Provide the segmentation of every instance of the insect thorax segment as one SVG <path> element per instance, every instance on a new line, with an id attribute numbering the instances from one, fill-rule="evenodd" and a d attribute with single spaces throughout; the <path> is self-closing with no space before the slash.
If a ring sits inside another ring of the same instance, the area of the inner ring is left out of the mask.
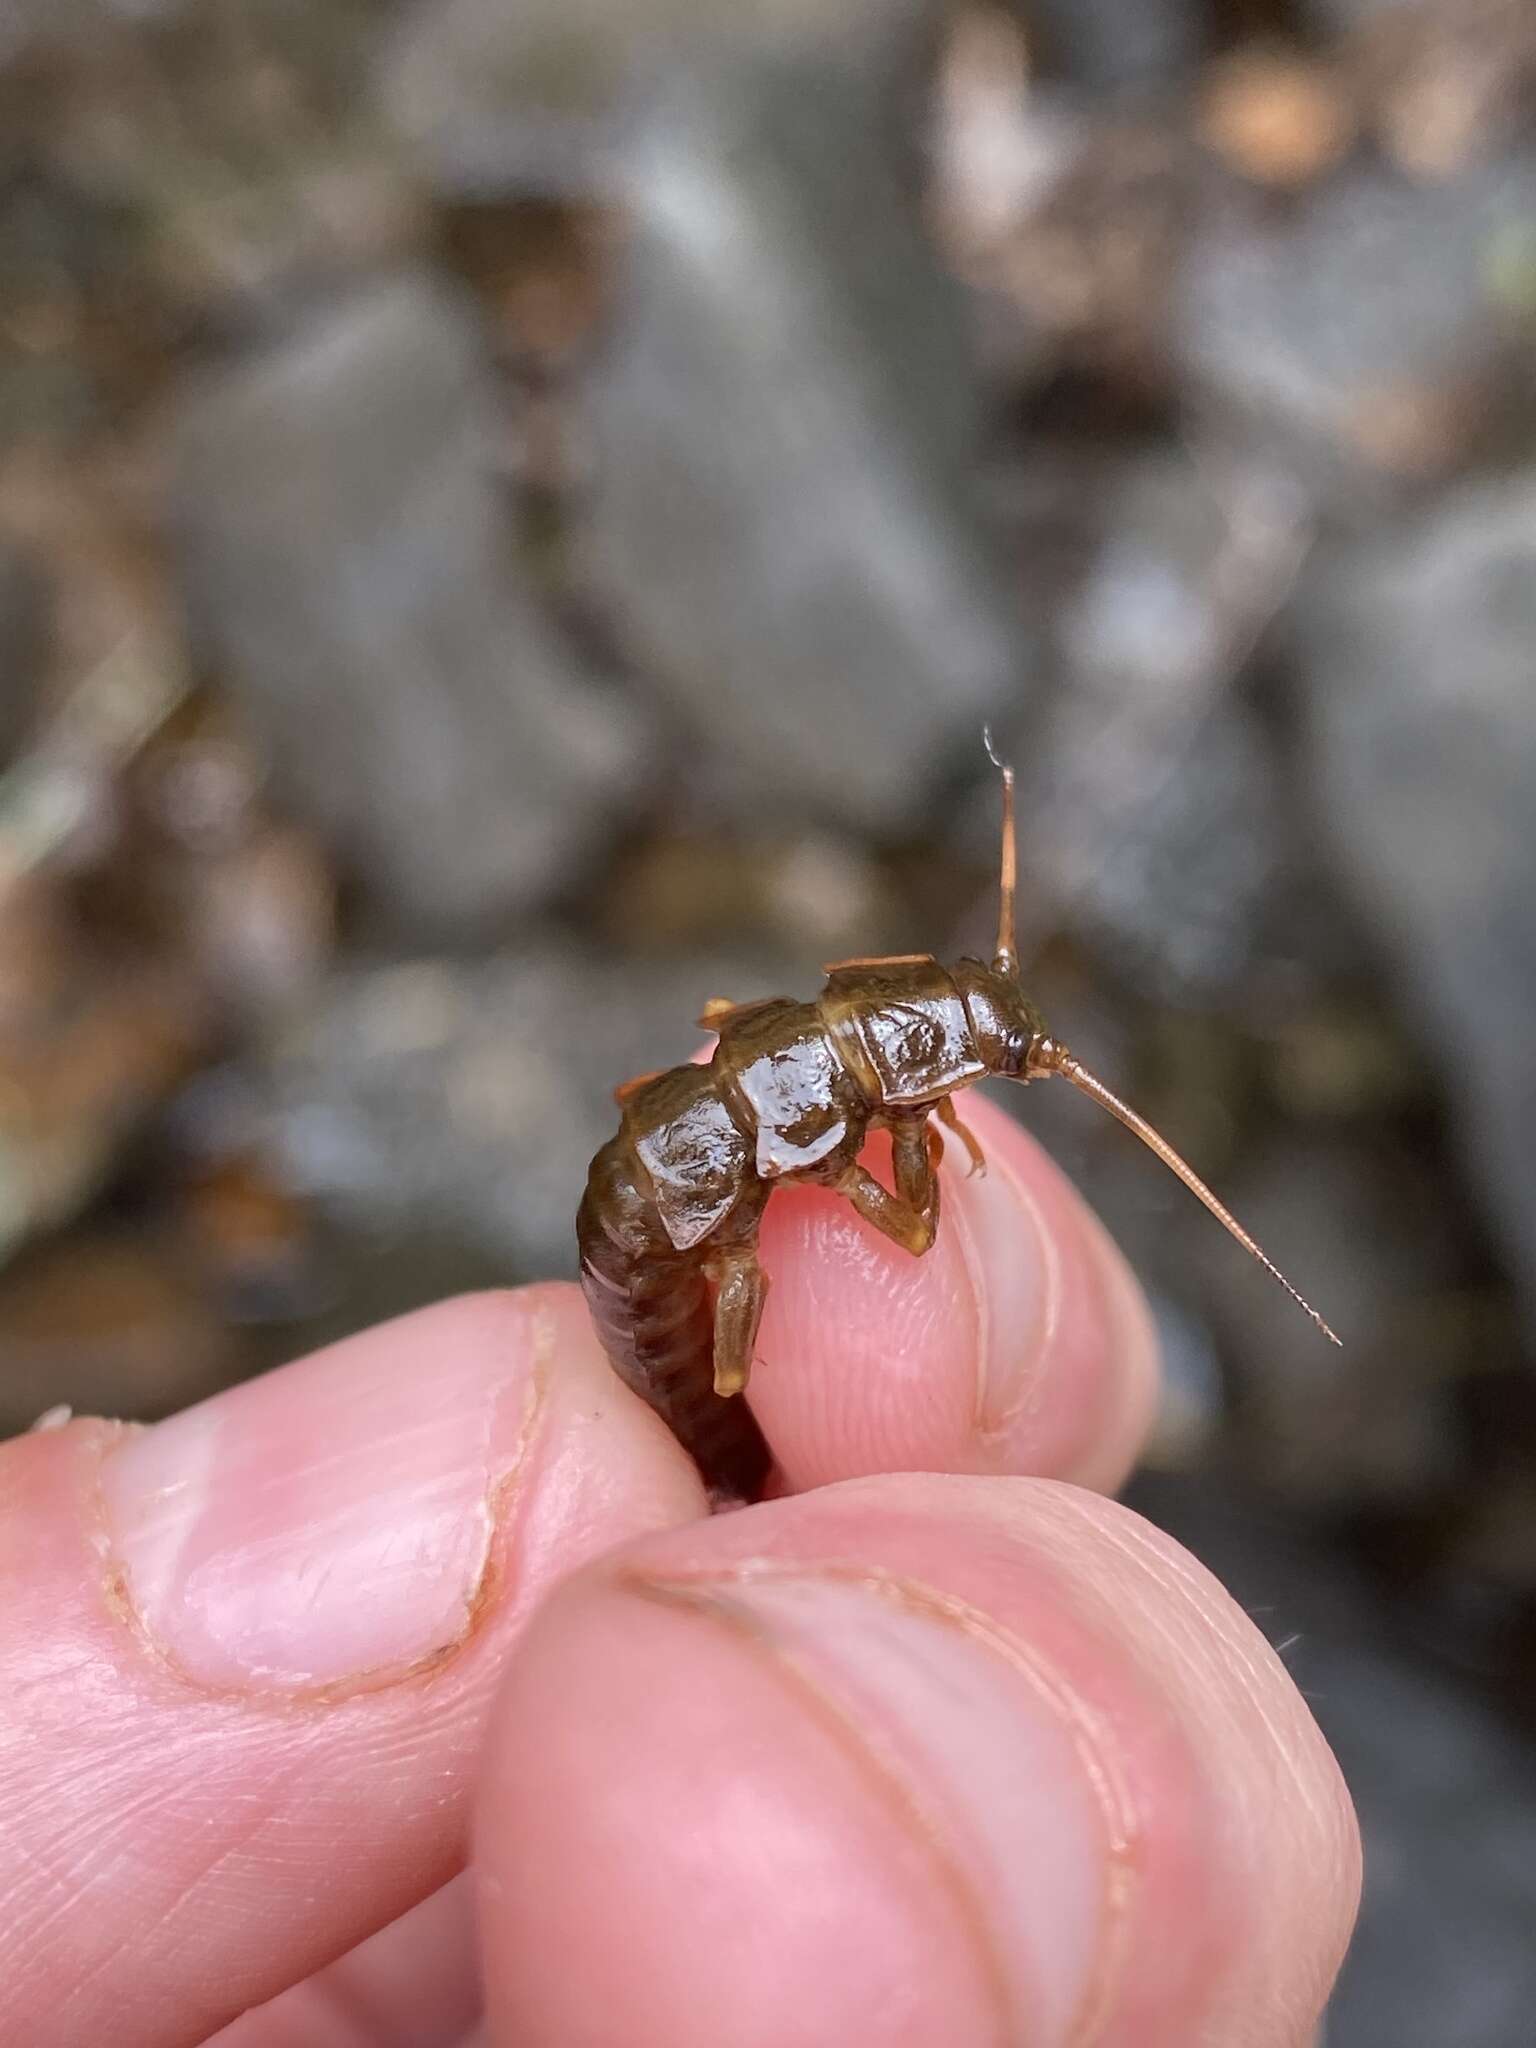
<path id="1" fill-rule="evenodd" d="M 818 1005 L 829 1036 L 864 1091 L 872 1109 L 914 1107 L 932 1101 L 983 1076 L 989 1070 L 978 1047 L 965 1002 L 952 974 L 933 959 L 836 969 L 829 976 Z"/>

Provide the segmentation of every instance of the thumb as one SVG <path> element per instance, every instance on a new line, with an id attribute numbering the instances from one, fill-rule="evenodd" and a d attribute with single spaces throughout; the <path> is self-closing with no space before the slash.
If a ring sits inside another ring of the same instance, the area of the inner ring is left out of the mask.
<path id="1" fill-rule="evenodd" d="M 1290 1679 L 1249 1622 L 1195 1561 L 1115 1504 L 1052 1482 L 910 1476 L 848 1483 L 645 1540 L 570 1581 L 541 1611 L 502 1692 L 478 1814 L 477 1863 L 492 2040 L 588 2048 L 806 2048 L 847 2039 L 882 2048 L 1111 2043 L 1137 2048 L 1301 2048 L 1310 2039 L 1350 1930 L 1359 1875 L 1355 1824 L 1336 1767 Z"/>

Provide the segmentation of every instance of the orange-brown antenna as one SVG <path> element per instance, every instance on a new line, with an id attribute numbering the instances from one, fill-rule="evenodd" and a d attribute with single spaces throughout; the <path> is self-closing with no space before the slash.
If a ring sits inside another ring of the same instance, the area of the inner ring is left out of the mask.
<path id="1" fill-rule="evenodd" d="M 1001 773 L 1003 789 L 1003 807 L 1000 876 L 1000 896 L 998 933 L 993 965 L 997 972 L 1012 977 L 1018 973 L 1015 931 L 1015 908 L 1017 877 L 1017 859 L 1015 813 L 1015 774 L 1012 766 L 1004 763 L 996 752 L 989 726 L 984 726 L 983 737 L 988 756 Z"/>
<path id="2" fill-rule="evenodd" d="M 1086 1069 L 1065 1048 L 1048 1042 L 1037 1050 L 1036 1061 L 1042 1067 L 1061 1074 L 1078 1089 L 1105 1108 L 1147 1145 L 1308 1315 L 1327 1339 L 1339 1346 L 1342 1340 L 1289 1282 L 1250 1235 L 1187 1164 L 1151 1126 Z"/>

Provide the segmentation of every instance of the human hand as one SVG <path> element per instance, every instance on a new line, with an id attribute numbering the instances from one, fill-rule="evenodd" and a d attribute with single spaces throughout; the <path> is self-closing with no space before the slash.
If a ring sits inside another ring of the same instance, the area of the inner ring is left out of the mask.
<path id="1" fill-rule="evenodd" d="M 365 2048 L 800 2048 L 1073 2043 L 1294 2048 L 1310 2040 L 1355 1912 L 1359 1851 L 1346 1791 L 1303 1702 L 1259 1634 L 1195 1560 L 1101 1493 L 1125 1476 L 1150 1412 L 1155 1354 L 1140 1296 L 1103 1233 L 1042 1153 L 996 1110 L 967 1107 L 992 1166 L 984 1181 L 945 1160 L 945 1225 L 926 1260 L 908 1260 L 826 1195 L 790 1189 L 770 1204 L 762 1245 L 773 1283 L 751 1395 L 784 1472 L 784 1499 L 709 1519 L 692 1467 L 596 1351 L 577 1291 L 556 1285 L 453 1301 L 365 1334 L 142 1433 L 87 1420 L 0 1446 L 0 2038 L 24 2048 Z"/>

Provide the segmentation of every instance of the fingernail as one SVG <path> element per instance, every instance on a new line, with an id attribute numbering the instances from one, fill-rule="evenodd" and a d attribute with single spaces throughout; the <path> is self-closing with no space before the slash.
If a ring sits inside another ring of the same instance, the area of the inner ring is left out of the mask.
<path id="1" fill-rule="evenodd" d="M 384 1682 L 447 1652 L 468 1634 L 484 1584 L 496 1525 L 532 1426 L 537 1395 L 538 1309 L 517 1304 L 505 1314 L 505 1358 L 487 1371 L 484 1347 L 453 1346 L 451 1317 L 408 1318 L 291 1368 L 254 1380 L 125 1441 L 103 1462 L 101 1492 L 113 1578 L 145 1635 L 189 1678 L 211 1688 L 287 1692 Z M 436 1335 L 412 1340 L 417 1323 Z"/>
<path id="2" fill-rule="evenodd" d="M 877 1771 L 896 1780 L 897 1808 L 936 1858 L 936 1876 L 965 1911 L 1007 2008 L 1004 2033 L 1043 2048 L 1075 2040 L 1105 1998 L 1123 1901 L 1127 1824 L 1112 1795 L 1114 1778 L 1059 1681 L 927 1590 L 898 1582 L 755 1569 L 728 1580 L 669 1582 L 654 1591 L 713 1615 L 780 1662 L 857 1741 Z"/>
<path id="3" fill-rule="evenodd" d="M 975 1296 L 979 1321 L 977 1356 L 977 1428 L 984 1435 L 998 1430 L 1029 1401 L 1032 1386 L 1043 1378 L 1047 1341 L 1060 1291 L 1059 1254 L 1036 1200 L 1008 1163 L 994 1154 L 985 1175 L 964 1173 L 964 1154 L 951 1137 L 949 1158 L 955 1170 L 946 1185 L 947 1204 L 958 1222 Z"/>

